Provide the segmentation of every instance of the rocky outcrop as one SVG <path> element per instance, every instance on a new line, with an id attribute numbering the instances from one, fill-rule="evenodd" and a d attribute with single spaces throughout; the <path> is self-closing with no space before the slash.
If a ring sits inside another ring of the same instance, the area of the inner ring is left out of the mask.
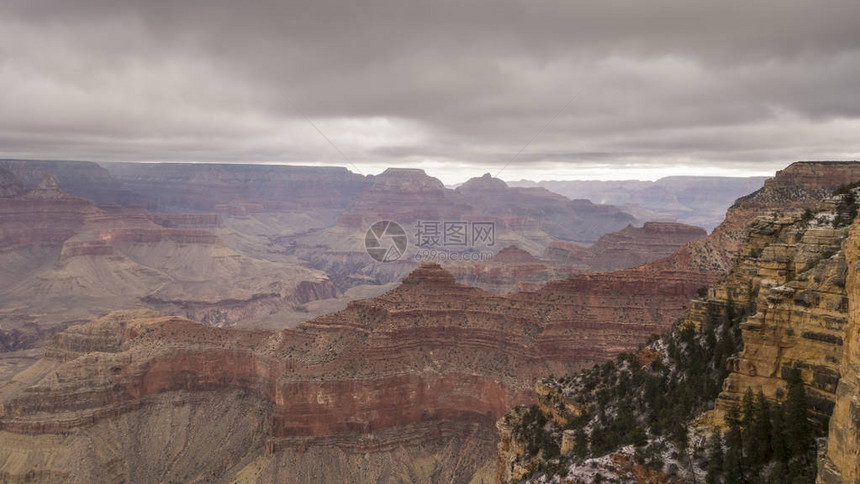
<path id="1" fill-rule="evenodd" d="M 216 213 L 153 213 L 150 217 L 152 221 L 158 225 L 168 228 L 214 228 L 221 225 L 221 217 Z"/>
<path id="2" fill-rule="evenodd" d="M 637 220 L 614 206 L 597 205 L 585 200 L 572 201 L 543 189 L 510 188 L 502 181 L 488 175 L 470 180 L 455 190 L 448 189 L 439 180 L 429 176 L 423 170 L 390 168 L 378 175 L 370 177 L 371 186 L 357 195 L 339 217 L 335 226 L 301 235 L 289 241 L 288 249 L 331 276 L 341 290 L 347 290 L 354 284 L 370 280 L 383 284 L 397 281 L 416 266 L 424 251 L 445 254 L 440 258 L 429 257 L 423 261 L 487 261 L 486 257 L 512 244 L 532 254 L 542 253 L 547 245 L 559 239 L 592 242 L 608 231 L 618 230 Z M 394 221 L 402 227 L 408 241 L 405 254 L 394 264 L 378 264 L 368 257 L 364 245 L 366 232 L 371 225 L 380 221 Z M 507 280 L 492 281 L 496 275 L 485 275 L 480 262 L 476 267 L 455 263 L 451 269 L 464 276 L 461 281 L 504 292 L 516 289 L 513 277 L 535 273 L 532 282 L 542 282 L 554 277 L 564 277 L 575 272 L 568 269 L 544 271 L 536 267 L 512 269 Z M 483 240 L 474 236 L 473 222 L 492 226 L 493 236 Z M 446 225 L 459 224 L 459 243 L 448 243 Z M 505 279 L 505 269 L 496 263 L 490 271 Z M 477 259 L 456 257 L 463 254 L 478 255 Z M 446 259 L 448 252 L 456 254 L 454 258 Z"/>
<path id="3" fill-rule="evenodd" d="M 340 216 L 338 224 L 349 227 L 367 227 L 380 220 L 391 220 L 408 227 L 420 220 L 432 221 L 459 220 L 461 214 L 469 209 L 464 199 L 453 191 L 445 188 L 441 181 L 428 175 L 421 169 L 388 168 L 381 174 L 370 177 L 372 182 L 369 188 L 359 194 L 350 204 L 347 212 Z"/>
<path id="4" fill-rule="evenodd" d="M 620 229 L 629 224 L 639 223 L 634 217 L 615 206 L 597 204 L 581 199 L 571 200 L 542 188 L 519 188 L 509 187 L 504 181 L 487 174 L 479 178 L 472 178 L 455 190 L 478 209 L 478 214 L 488 214 L 498 219 L 502 228 L 514 231 L 523 231 L 536 228 L 556 239 L 588 243 L 596 241 L 601 235 Z M 534 228 L 526 226 L 524 221 L 537 222 Z"/>
<path id="5" fill-rule="evenodd" d="M 780 171 L 759 190 L 736 201 L 727 212 L 725 219 L 708 237 L 687 244 L 680 250 L 657 265 L 662 269 L 687 267 L 702 270 L 714 270 L 726 273 L 730 270 L 744 243 L 748 230 L 748 226 L 756 217 L 765 215 L 769 216 L 776 212 L 783 215 L 799 215 L 806 209 L 812 209 L 841 186 L 857 181 L 860 177 L 860 162 L 797 162 Z"/>
<path id="6" fill-rule="evenodd" d="M 508 246 L 503 249 L 493 256 L 484 261 L 463 261 L 446 263 L 445 268 L 453 273 L 458 281 L 494 292 L 501 293 L 509 293 L 519 290 L 536 289 L 548 281 L 566 278 L 579 273 L 588 272 L 588 268 L 585 264 L 567 260 L 548 260 L 544 258 L 538 258 L 516 246 Z"/>

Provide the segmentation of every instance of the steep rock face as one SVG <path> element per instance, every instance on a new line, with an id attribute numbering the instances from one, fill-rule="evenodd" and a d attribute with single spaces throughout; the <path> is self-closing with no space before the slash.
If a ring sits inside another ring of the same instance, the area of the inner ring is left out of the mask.
<path id="1" fill-rule="evenodd" d="M 53 177 L 46 175 L 37 187 L 24 195 L 13 198 L 0 198 L 0 247 L 29 246 L 42 244 L 53 245 L 60 244 L 73 235 L 83 224 L 86 216 L 96 211 L 94 204 L 90 201 L 69 195 L 59 189 Z"/>
<path id="2" fill-rule="evenodd" d="M 423 170 L 417 169 L 389 168 L 381 174 L 373 177 L 371 186 L 352 201 L 347 212 L 340 217 L 338 224 L 351 227 L 365 227 L 380 220 L 393 220 L 405 226 L 420 220 L 442 221 L 447 220 L 459 220 L 461 214 L 469 208 L 461 196 L 445 188 L 441 181 L 426 174 Z"/>
<path id="3" fill-rule="evenodd" d="M 632 351 L 651 335 L 666 332 L 684 312 L 698 288 L 712 284 L 720 278 L 718 273 L 655 271 L 645 267 L 608 273 L 586 274 L 548 283 L 536 293 L 525 293 L 533 303 L 546 301 L 541 318 L 546 323 L 542 339 L 542 353 L 556 356 L 573 354 L 588 362 L 604 361 L 623 351 Z M 558 369 L 555 374 L 564 374 Z"/>
<path id="4" fill-rule="evenodd" d="M 716 300 L 723 304 L 735 304 L 753 313 L 741 325 L 744 348 L 740 355 L 729 362 L 732 372 L 726 380 L 716 408 L 724 410 L 738 403 L 748 387 L 757 392 L 760 388 L 768 398 L 779 399 L 784 395 L 785 380 L 791 368 L 800 368 L 814 412 L 823 417 L 830 416 L 835 398 L 848 304 L 845 283 L 847 268 L 841 246 L 849 229 L 827 225 L 797 223 L 797 219 L 759 219 L 752 227 L 748 243 L 731 278 L 716 290 Z"/>
<path id="5" fill-rule="evenodd" d="M 588 268 L 585 264 L 567 260 L 548 260 L 544 258 L 538 258 L 516 246 L 507 246 L 486 261 L 467 261 L 446 263 L 445 268 L 453 273 L 458 281 L 498 293 L 508 293 L 529 288 L 536 288 L 549 281 L 566 278 L 579 273 L 588 272 Z"/>
<path id="6" fill-rule="evenodd" d="M 848 269 L 846 291 L 848 298 L 848 318 L 843 337 L 842 359 L 839 366 L 840 378 L 836 390 L 835 407 L 830 422 L 826 448 L 819 461 L 819 483 L 830 484 L 853 482 L 860 480 L 860 335 L 860 282 L 858 278 L 860 259 L 860 224 L 856 223 L 852 226 L 850 235 L 844 246 L 844 253 Z"/>
<path id="7" fill-rule="evenodd" d="M 585 242 L 592 242 L 605 233 L 620 229 L 627 224 L 639 222 L 633 216 L 614 206 L 608 205 L 598 205 L 586 200 L 571 200 L 542 188 L 518 188 L 510 187 L 503 181 L 486 174 L 481 177 L 471 179 L 456 189 L 472 205 L 480 208 L 479 213 L 490 214 L 498 218 L 502 228 L 513 230 L 522 230 L 524 221 L 539 221 L 537 228 L 557 239 Z"/>

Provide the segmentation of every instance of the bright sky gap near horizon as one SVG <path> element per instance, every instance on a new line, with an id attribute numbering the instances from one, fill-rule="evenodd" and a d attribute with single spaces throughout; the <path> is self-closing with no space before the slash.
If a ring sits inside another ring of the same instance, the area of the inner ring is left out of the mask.
<path id="1" fill-rule="evenodd" d="M 239 3 L 225 0 L 179 2 L 86 0 L 79 2 L 10 0 L 0 6 L 0 158 L 277 163 L 344 166 L 375 174 L 390 166 L 419 167 L 450 185 L 487 172 L 495 174 L 537 133 L 541 133 L 501 174 L 502 179 L 654 179 L 671 175 L 766 176 L 796 160 L 851 160 L 860 158 L 860 38 L 855 31 L 860 5 L 857 1 L 686 2 L 681 0 L 529 3 L 475 1 L 418 3 L 377 0 L 353 4 L 305 0 L 274 5 Z M 541 132 L 541 128 L 575 95 L 575 100 Z"/>

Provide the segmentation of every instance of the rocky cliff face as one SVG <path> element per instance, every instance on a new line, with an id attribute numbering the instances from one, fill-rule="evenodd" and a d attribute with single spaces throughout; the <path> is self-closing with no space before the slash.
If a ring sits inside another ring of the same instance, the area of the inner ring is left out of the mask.
<path id="1" fill-rule="evenodd" d="M 770 215 L 774 212 L 784 215 L 798 215 L 808 208 L 814 208 L 837 188 L 860 179 L 860 163 L 820 162 L 797 162 L 778 172 L 773 178 L 766 181 L 762 188 L 736 201 L 727 212 L 725 219 L 708 237 L 690 243 L 658 266 L 662 268 L 686 267 L 715 270 L 726 273 L 730 270 L 746 238 L 748 224 L 758 216 Z"/>
<path id="2" fill-rule="evenodd" d="M 830 422 L 826 446 L 820 460 L 818 482 L 824 484 L 831 484 L 853 482 L 860 480 L 860 425 L 858 417 L 860 413 L 860 352 L 860 330 L 860 281 L 858 277 L 860 258 L 860 224 L 855 223 L 845 244 L 843 250 L 847 271 L 846 293 L 848 298 L 847 319 L 841 339 L 842 343 L 841 359 L 838 366 L 839 378 L 835 396 L 835 405 Z"/>
<path id="3" fill-rule="evenodd" d="M 791 368 L 801 367 L 809 399 L 813 402 L 816 413 L 823 417 L 829 416 L 833 408 L 842 352 L 844 328 L 848 309 L 848 300 L 845 287 L 847 268 L 841 247 L 849 228 L 833 228 L 830 223 L 820 224 L 814 221 L 808 224 L 799 224 L 796 219 L 762 219 L 753 225 L 749 241 L 729 282 L 717 288 L 715 302 L 735 304 L 740 308 L 754 308 L 754 313 L 741 325 L 744 348 L 740 355 L 730 362 L 732 372 L 724 383 L 724 390 L 717 401 L 717 408 L 723 410 L 738 404 L 747 388 L 763 391 L 766 396 L 775 400 L 784 396 L 785 380 Z"/>
<path id="4" fill-rule="evenodd" d="M 535 227 L 556 239 L 590 243 L 596 241 L 603 234 L 621 229 L 628 224 L 638 223 L 635 217 L 612 205 L 599 205 L 587 200 L 570 200 L 542 188 L 518 188 L 510 187 L 500 179 L 486 175 L 471 179 L 456 189 L 475 209 L 475 216 L 488 215 L 498 219 L 501 225 L 500 230 L 523 230 L 525 221 L 537 222 Z"/>

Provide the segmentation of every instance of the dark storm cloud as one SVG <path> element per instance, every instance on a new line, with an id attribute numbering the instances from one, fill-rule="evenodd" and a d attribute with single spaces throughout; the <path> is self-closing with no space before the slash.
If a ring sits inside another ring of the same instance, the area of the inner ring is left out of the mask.
<path id="1" fill-rule="evenodd" d="M 860 38 L 857 34 L 860 1 L 622 1 L 578 2 L 440 1 L 305 2 L 167 1 L 11 1 L 0 3 L 0 156 L 146 160 L 214 160 L 346 163 L 309 123 L 309 119 L 360 167 L 399 164 L 500 168 L 569 101 L 573 100 L 508 170 L 549 169 L 588 163 L 654 165 L 683 164 L 771 169 L 800 158 L 852 159 L 860 153 Z"/>

